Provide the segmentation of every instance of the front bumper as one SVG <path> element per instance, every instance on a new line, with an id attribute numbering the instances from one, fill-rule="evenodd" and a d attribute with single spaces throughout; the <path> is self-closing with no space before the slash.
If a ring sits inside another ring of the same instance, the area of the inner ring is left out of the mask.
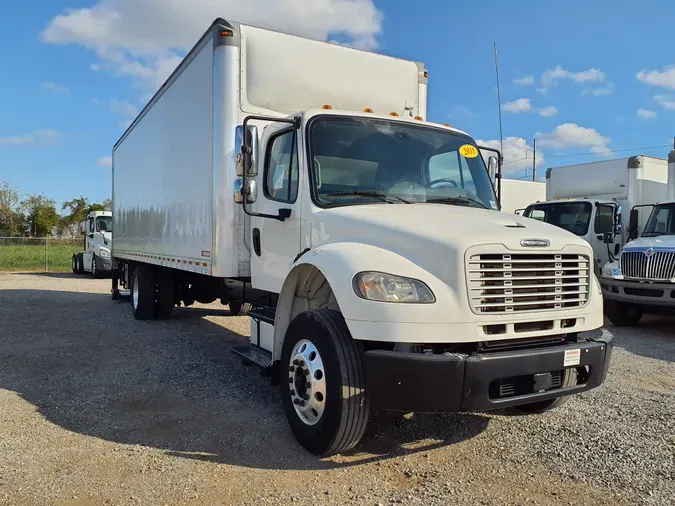
<path id="1" fill-rule="evenodd" d="M 675 283 L 660 283 L 618 280 L 604 277 L 599 279 L 603 293 L 603 297 L 607 299 L 648 306 L 675 307 Z"/>
<path id="2" fill-rule="evenodd" d="M 109 258 L 97 257 L 99 263 L 98 264 L 98 269 L 101 271 L 111 271 L 112 269 L 112 260 Z"/>
<path id="3" fill-rule="evenodd" d="M 552 399 L 589 390 L 600 385 L 606 377 L 613 345 L 613 335 L 604 329 L 579 334 L 578 343 L 536 348 L 528 348 L 511 351 L 437 355 L 375 350 L 365 352 L 364 358 L 367 386 L 374 404 L 378 409 L 412 412 L 463 412 L 486 411 Z M 555 378 L 561 378 L 567 356 L 568 367 L 578 367 L 578 385 L 567 387 L 556 383 Z M 573 359 L 578 349 L 578 364 Z"/>

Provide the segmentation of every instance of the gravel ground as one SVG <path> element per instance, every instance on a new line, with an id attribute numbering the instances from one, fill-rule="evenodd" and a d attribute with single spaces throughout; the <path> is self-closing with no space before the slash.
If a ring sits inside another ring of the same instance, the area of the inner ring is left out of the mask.
<path id="1" fill-rule="evenodd" d="M 244 367 L 229 350 L 248 336 L 248 320 L 230 316 L 226 308 L 217 304 L 177 310 L 170 321 L 141 322 L 134 320 L 127 302 L 109 300 L 110 281 L 60 274 L 0 274 L 0 505 L 199 504 L 444 504 L 669 505 L 675 502 L 675 319 L 651 316 L 635 329 L 611 328 L 617 340 L 608 380 L 602 387 L 576 397 L 556 411 L 529 417 L 496 414 L 377 416 L 361 444 L 350 454 L 319 460 L 298 447 L 287 426 L 277 392 L 256 368 Z"/>

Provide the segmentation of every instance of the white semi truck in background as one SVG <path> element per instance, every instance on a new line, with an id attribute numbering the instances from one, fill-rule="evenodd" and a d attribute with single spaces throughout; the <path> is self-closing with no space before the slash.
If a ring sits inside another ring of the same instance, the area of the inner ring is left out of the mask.
<path id="1" fill-rule="evenodd" d="M 675 149 L 668 156 L 668 183 L 667 194 L 664 200 L 647 203 L 634 207 L 630 214 L 629 241 L 623 248 L 618 258 L 604 266 L 601 279 L 605 301 L 607 316 L 613 324 L 630 326 L 638 324 L 645 311 L 664 310 L 675 310 Z M 646 226 L 641 225 L 646 219 Z"/>
<path id="2" fill-rule="evenodd" d="M 501 212 L 521 214 L 530 204 L 546 200 L 546 183 L 542 181 L 534 181 L 515 179 L 501 178 L 501 188 L 499 194 L 500 206 Z"/>
<path id="3" fill-rule="evenodd" d="M 426 121 L 427 72 L 422 64 L 217 19 L 113 147 L 114 244 L 113 249 L 113 298 L 119 298 L 121 288 L 129 289 L 133 314 L 139 319 L 167 318 L 177 303 L 222 301 L 252 304 L 250 343 L 233 351 L 266 369 L 281 388 L 283 405 L 293 434 L 308 451 L 325 456 L 351 449 L 363 436 L 372 406 L 386 410 L 434 412 L 473 411 L 515 407 L 529 414 L 553 408 L 573 394 L 595 388 L 605 380 L 614 339 L 603 326 L 603 307 L 599 283 L 592 271 L 593 253 L 587 242 L 557 227 L 499 212 L 493 185 L 499 157 L 489 159 L 487 169 L 474 140 L 465 132 Z"/>
<path id="4" fill-rule="evenodd" d="M 93 211 L 88 214 L 86 220 L 80 224 L 80 230 L 83 235 L 83 252 L 73 254 L 72 259 L 72 272 L 78 274 L 91 273 L 93 277 L 100 277 L 111 272 L 112 268 L 111 252 L 112 248 L 112 227 L 113 223 L 112 212 L 108 211 Z"/>
<path id="5" fill-rule="evenodd" d="M 653 203 L 664 199 L 667 193 L 668 165 L 667 160 L 644 155 L 618 159 L 549 168 L 546 173 L 546 202 L 532 202 L 524 212 L 524 216 L 543 221 L 565 229 L 584 239 L 592 246 L 595 256 L 595 269 L 598 276 L 604 264 L 615 259 L 628 237 L 624 221 L 625 217 L 634 206 Z M 647 216 L 640 216 L 640 228 L 646 224 Z"/>

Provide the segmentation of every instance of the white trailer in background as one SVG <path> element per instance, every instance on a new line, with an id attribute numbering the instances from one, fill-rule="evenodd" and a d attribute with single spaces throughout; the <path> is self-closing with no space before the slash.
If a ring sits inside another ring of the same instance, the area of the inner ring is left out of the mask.
<path id="1" fill-rule="evenodd" d="M 501 180 L 500 203 L 502 212 L 521 214 L 530 204 L 546 200 L 546 183 L 544 182 L 504 178 Z"/>
<path id="2" fill-rule="evenodd" d="M 669 153 L 668 164 L 668 182 L 666 199 L 640 205 L 632 209 L 630 215 L 629 238 L 617 259 L 606 264 L 603 269 L 601 280 L 608 318 L 616 325 L 637 325 L 645 311 L 662 310 L 675 310 L 675 149 Z M 646 220 L 646 226 L 639 225 Z"/>
<path id="3" fill-rule="evenodd" d="M 649 204 L 665 199 L 667 195 L 668 165 L 667 160 L 645 155 L 639 155 L 618 159 L 549 168 L 546 173 L 546 202 L 533 203 L 524 211 L 524 216 L 550 223 L 565 229 L 585 239 L 593 248 L 596 261 L 596 271 L 598 275 L 603 265 L 614 258 L 627 239 L 624 217 L 636 205 Z M 640 228 L 646 224 L 647 216 L 641 216 Z M 605 243 L 609 239 L 613 244 Z"/>
<path id="4" fill-rule="evenodd" d="M 593 251 L 585 241 L 557 227 L 499 212 L 492 182 L 475 141 L 465 132 L 426 121 L 427 72 L 420 64 L 217 19 L 116 144 L 113 153 L 114 246 L 113 297 L 119 297 L 119 284 L 130 289 L 133 314 L 138 319 L 167 318 L 177 303 L 214 302 L 252 304 L 250 343 L 233 351 L 266 369 L 281 389 L 283 405 L 293 434 L 311 452 L 326 455 L 351 449 L 364 434 L 371 407 L 401 411 L 477 411 L 513 406 L 527 413 L 551 409 L 573 394 L 599 386 L 605 379 L 612 349 L 612 335 L 603 329 L 601 286 L 591 271 Z M 496 175 L 498 157 L 488 159 L 489 173 Z"/>

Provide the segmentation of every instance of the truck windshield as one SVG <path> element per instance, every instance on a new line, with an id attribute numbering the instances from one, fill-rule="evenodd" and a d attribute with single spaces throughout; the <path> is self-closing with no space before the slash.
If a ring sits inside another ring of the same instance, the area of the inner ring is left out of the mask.
<path id="1" fill-rule="evenodd" d="M 664 235 L 675 235 L 675 203 L 656 205 L 652 211 L 652 212 L 642 235 L 644 237 L 652 237 Z"/>
<path id="2" fill-rule="evenodd" d="M 482 158 L 473 140 L 468 136 L 433 127 L 379 119 L 325 116 L 312 120 L 309 130 L 310 157 L 313 174 L 313 196 L 316 203 L 323 207 L 379 202 L 405 204 L 416 203 L 437 203 L 497 209 L 495 194 Z"/>
<path id="3" fill-rule="evenodd" d="M 96 218 L 96 231 L 101 232 L 105 231 L 110 233 L 112 230 L 112 216 L 100 216 Z"/>
<path id="4" fill-rule="evenodd" d="M 585 236 L 588 232 L 592 211 L 592 204 L 589 202 L 557 202 L 555 203 L 543 203 L 530 206 L 524 211 L 524 216 L 554 225 L 564 229 L 579 236 Z"/>

